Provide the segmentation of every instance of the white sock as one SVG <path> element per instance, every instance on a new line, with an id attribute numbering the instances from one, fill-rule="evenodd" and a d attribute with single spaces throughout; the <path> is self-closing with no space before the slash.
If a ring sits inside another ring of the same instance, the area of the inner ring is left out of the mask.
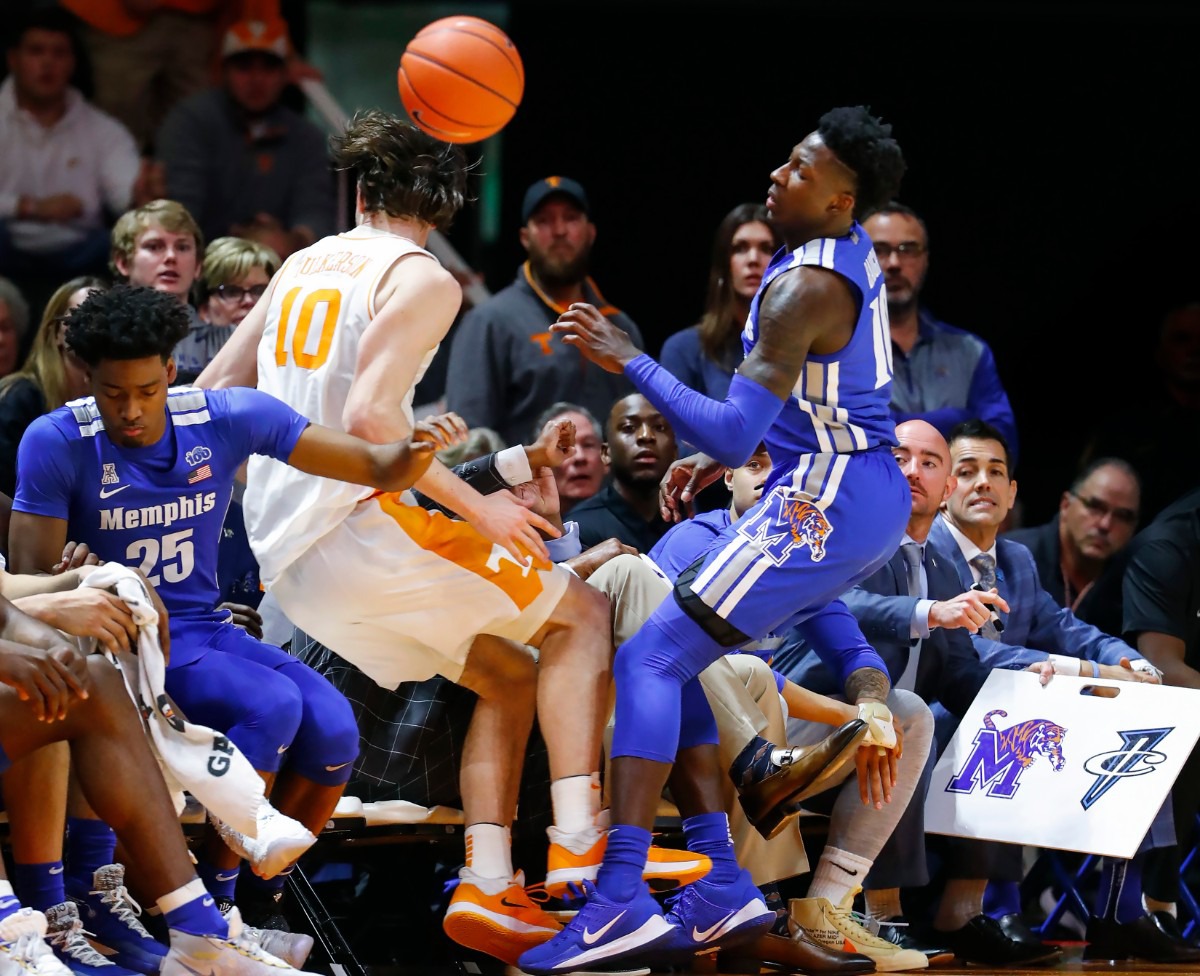
<path id="1" fill-rule="evenodd" d="M 973 918 L 983 912 L 983 899 L 987 884 L 987 879 L 950 879 L 946 884 L 934 922 L 935 929 L 946 932 L 961 929 Z"/>
<path id="2" fill-rule="evenodd" d="M 871 918 L 881 921 L 886 921 L 897 918 L 902 915 L 900 892 L 898 888 L 865 891 L 864 896 L 867 913 Z"/>
<path id="3" fill-rule="evenodd" d="M 1147 912 L 1161 911 L 1165 912 L 1173 917 L 1177 917 L 1177 904 L 1174 902 L 1165 902 L 1150 898 L 1143 893 L 1142 898 L 1143 905 Z"/>
<path id="4" fill-rule="evenodd" d="M 465 833 L 466 867 L 481 878 L 511 880 L 514 874 L 511 856 L 511 836 L 510 829 L 493 823 L 478 823 L 467 826 Z"/>
<path id="5" fill-rule="evenodd" d="M 0 877 L 0 898 L 9 897 L 16 897 L 15 892 L 10 882 L 6 879 Z"/>
<path id="6" fill-rule="evenodd" d="M 807 894 L 809 898 L 823 897 L 829 900 L 835 906 L 839 905 L 855 890 L 862 887 L 866 876 L 874 861 L 831 846 L 826 846 L 821 855 Z"/>
<path id="7" fill-rule="evenodd" d="M 164 895 L 157 900 L 157 906 L 164 915 L 208 894 L 203 882 L 200 878 L 196 877 L 187 884 Z"/>
<path id="8" fill-rule="evenodd" d="M 592 792 L 590 806 L 594 822 L 601 812 L 603 800 L 603 786 L 600 771 L 592 772 L 589 778 Z"/>
<path id="9" fill-rule="evenodd" d="M 564 833 L 575 834 L 594 826 L 595 816 L 599 809 L 598 793 L 594 788 L 592 775 L 577 775 L 559 779 L 552 782 L 550 786 L 555 827 Z"/>

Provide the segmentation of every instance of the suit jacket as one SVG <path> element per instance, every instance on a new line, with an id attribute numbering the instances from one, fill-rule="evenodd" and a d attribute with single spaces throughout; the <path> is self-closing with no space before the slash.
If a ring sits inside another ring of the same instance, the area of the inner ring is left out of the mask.
<path id="1" fill-rule="evenodd" d="M 1122 634 L 1122 583 L 1129 552 L 1127 545 L 1107 561 L 1099 576 L 1073 610 L 1077 618 L 1096 627 L 1107 634 L 1116 635 Z M 1042 585 L 1058 605 L 1066 606 L 1066 597 L 1061 568 L 1061 547 L 1059 533 L 1060 516 L 1056 515 L 1051 521 L 1039 526 L 1013 530 L 1002 537 L 1026 546 L 1032 553 Z"/>
<path id="2" fill-rule="evenodd" d="M 1116 666 L 1122 657 L 1137 660 L 1142 656 L 1122 641 L 1080 620 L 1068 609 L 1060 606 L 1042 586 L 1033 555 L 1027 547 L 1009 539 L 999 538 L 996 545 L 997 588 L 1011 608 L 1009 613 L 999 612 L 1004 627 L 1000 643 L 975 635 L 972 639 L 981 660 L 989 667 L 1021 668 L 1044 660 L 1047 654 L 1069 655 Z M 974 583 L 974 577 L 952 533 L 939 515 L 931 529 L 929 540 L 951 557 L 964 591 Z"/>
<path id="3" fill-rule="evenodd" d="M 886 564 L 842 597 L 870 642 L 882 658 L 894 683 L 907 667 L 910 653 L 918 640 L 911 638 L 911 623 L 917 599 L 908 595 L 907 568 L 899 549 Z M 988 669 L 980 662 L 966 630 L 934 628 L 922 643 L 914 690 L 928 704 L 939 700 L 946 709 L 960 719 L 987 678 Z M 802 640 L 790 638 L 773 659 L 773 666 L 798 684 L 821 694 L 840 694 L 836 676 Z M 929 599 L 948 600 L 963 590 L 951 561 L 932 545 L 926 544 L 924 557 Z"/>

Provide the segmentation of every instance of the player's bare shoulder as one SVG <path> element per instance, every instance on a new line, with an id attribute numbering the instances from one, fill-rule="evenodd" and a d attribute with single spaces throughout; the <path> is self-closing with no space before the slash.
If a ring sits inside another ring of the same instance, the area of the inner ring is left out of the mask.
<path id="1" fill-rule="evenodd" d="M 816 266 L 800 266 L 780 275 L 770 283 L 761 300 L 759 316 L 760 342 L 768 345 L 802 343 L 804 347 L 819 355 L 838 351 L 850 340 L 859 312 L 857 298 L 851 285 L 841 274 Z"/>

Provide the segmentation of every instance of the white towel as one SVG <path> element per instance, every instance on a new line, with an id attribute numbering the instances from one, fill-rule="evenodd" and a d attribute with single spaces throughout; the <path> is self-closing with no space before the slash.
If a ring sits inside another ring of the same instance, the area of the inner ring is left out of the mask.
<path id="1" fill-rule="evenodd" d="M 141 577 L 128 567 L 109 562 L 89 574 L 84 584 L 110 590 L 122 599 L 130 609 L 138 629 L 138 653 L 123 652 L 117 657 L 129 692 L 142 717 L 178 814 L 184 809 L 184 789 L 193 795 L 205 808 L 246 836 L 256 839 L 259 811 L 265 806 L 264 782 L 248 760 L 224 734 L 191 722 L 178 712 L 165 691 L 165 662 L 157 631 L 158 616 Z"/>

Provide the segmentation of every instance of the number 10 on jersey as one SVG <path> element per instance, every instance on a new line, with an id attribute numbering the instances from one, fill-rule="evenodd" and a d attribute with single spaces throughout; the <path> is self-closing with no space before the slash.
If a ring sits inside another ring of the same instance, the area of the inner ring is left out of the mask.
<path id="1" fill-rule="evenodd" d="M 282 367 L 288 365 L 289 360 L 300 368 L 312 370 L 320 368 L 327 359 L 341 310 L 342 296 L 340 290 L 329 288 L 314 290 L 305 295 L 293 322 L 293 311 L 297 300 L 303 291 L 303 287 L 297 286 L 289 290 L 283 298 L 277 330 L 275 353 L 276 365 Z M 320 327 L 319 339 L 315 352 L 310 351 L 310 332 L 319 313 Z"/>

